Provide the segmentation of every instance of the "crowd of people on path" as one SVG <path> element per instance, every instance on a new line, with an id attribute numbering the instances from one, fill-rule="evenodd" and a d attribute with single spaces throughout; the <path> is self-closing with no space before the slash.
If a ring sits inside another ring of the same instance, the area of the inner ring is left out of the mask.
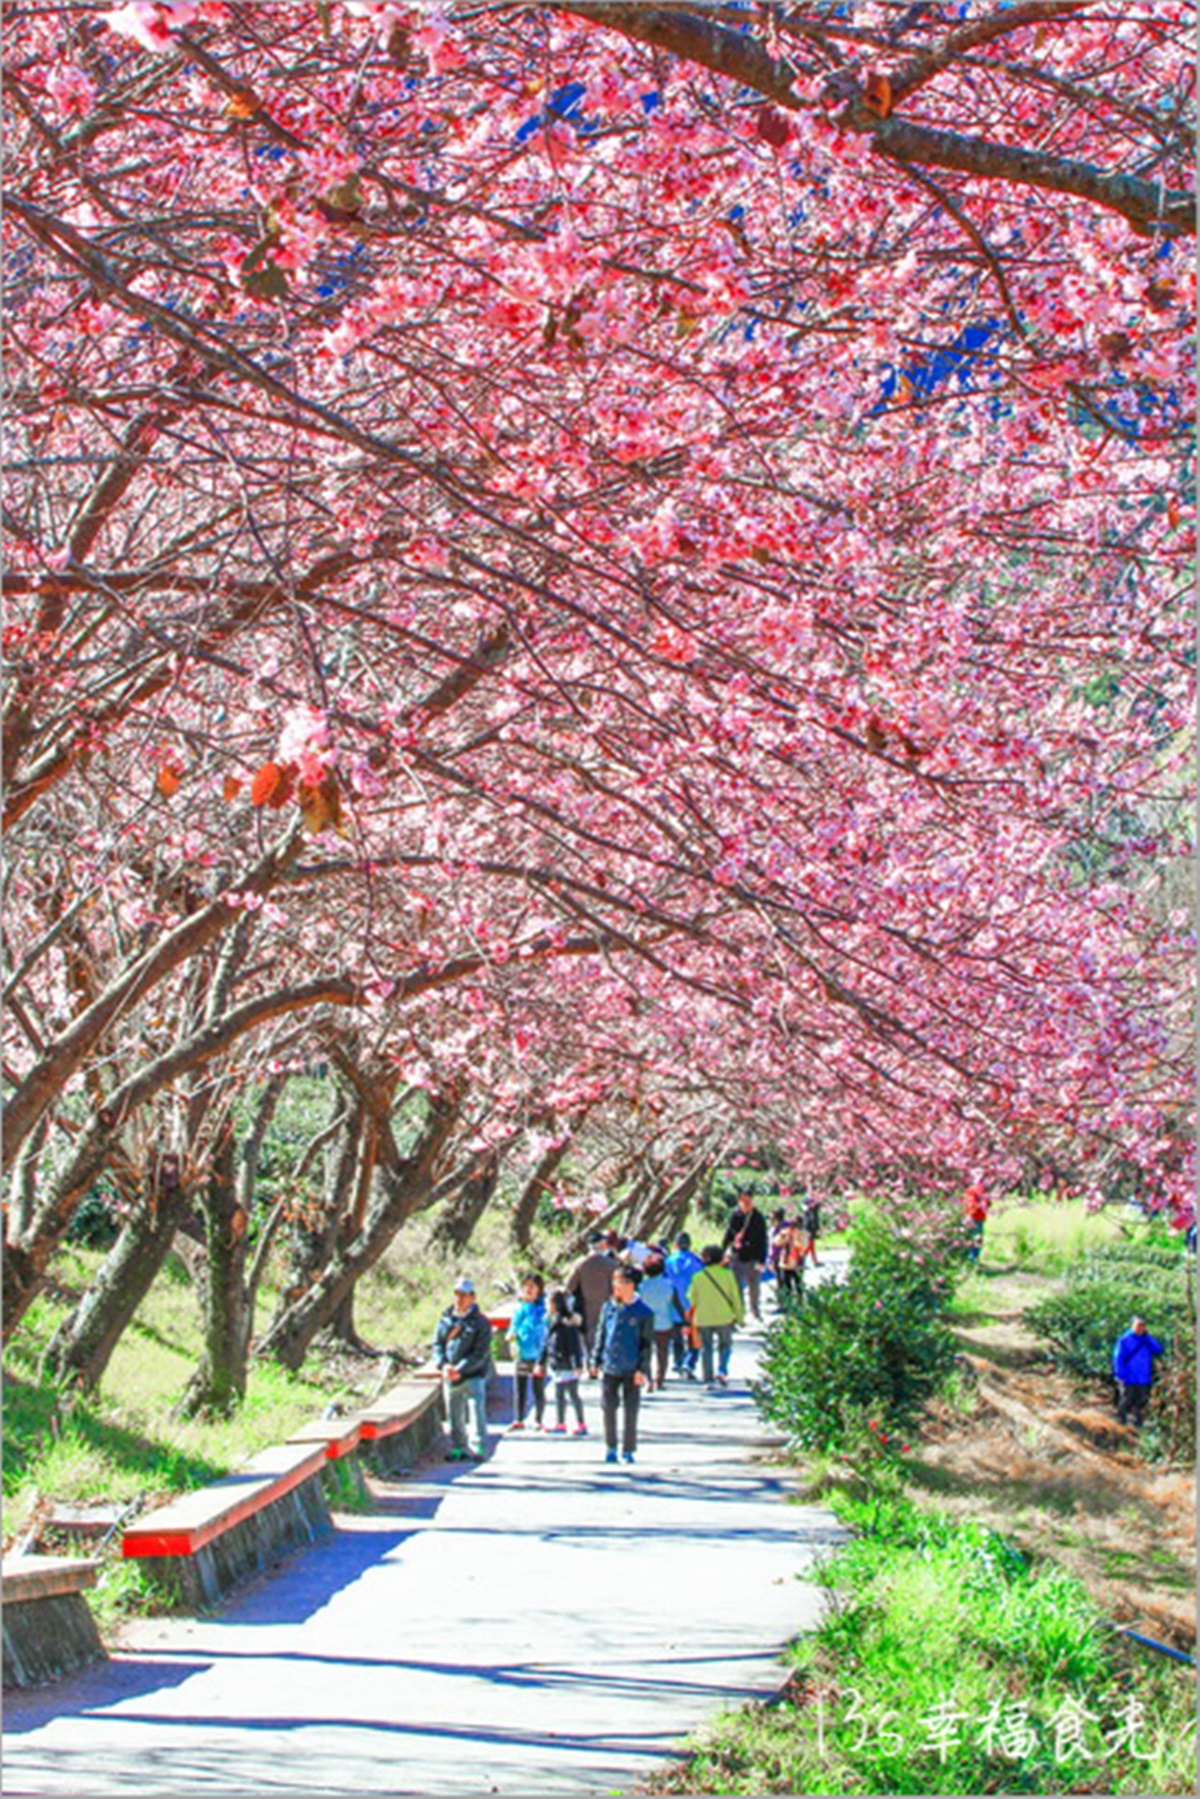
<path id="1" fill-rule="evenodd" d="M 782 1299 L 801 1276 L 804 1258 L 815 1253 L 820 1207 L 809 1201 L 796 1217 L 777 1210 L 769 1225 L 748 1191 L 739 1195 L 721 1240 L 696 1253 L 687 1232 L 679 1232 L 671 1246 L 623 1238 L 615 1231 L 595 1232 L 564 1284 L 549 1291 L 541 1274 L 527 1273 L 505 1332 L 514 1362 L 514 1416 L 507 1429 L 588 1436 L 582 1388 L 585 1379 L 599 1381 L 605 1462 L 635 1462 L 642 1397 L 663 1390 L 670 1370 L 682 1382 L 702 1381 L 710 1392 L 727 1387 L 735 1332 L 748 1316 L 761 1323 L 761 1282 L 766 1269 L 778 1279 Z M 492 1364 L 493 1327 L 477 1304 L 473 1281 L 464 1277 L 455 1284 L 452 1303 L 438 1322 L 433 1352 L 445 1386 L 451 1460 L 481 1460 L 487 1452 L 486 1387 Z"/>
<path id="2" fill-rule="evenodd" d="M 807 1198 L 795 1214 L 777 1208 L 769 1224 L 745 1190 L 730 1213 L 722 1240 L 696 1254 L 686 1231 L 676 1237 L 672 1246 L 622 1238 L 614 1231 L 596 1232 L 563 1285 L 548 1292 L 541 1274 L 526 1274 L 507 1332 L 514 1363 L 514 1417 L 508 1429 L 589 1435 L 581 1389 L 585 1377 L 599 1381 L 606 1462 L 636 1460 L 640 1399 L 663 1389 L 670 1368 L 676 1377 L 716 1391 L 727 1386 L 735 1332 L 748 1316 L 760 1323 L 763 1271 L 773 1274 L 781 1307 L 798 1291 L 807 1259 L 817 1262 L 820 1202 Z M 492 1368 L 492 1325 L 477 1305 L 473 1281 L 463 1277 L 437 1327 L 434 1353 L 445 1387 L 451 1442 L 449 1459 L 483 1460 L 487 1448 L 486 1387 Z M 1118 1420 L 1141 1427 L 1164 1346 L 1137 1316 L 1112 1349 Z M 987 1208 L 973 1202 L 968 1217 L 979 1228 L 971 1246 L 976 1256 Z M 554 1395 L 554 1416 L 548 1418 L 548 1388 Z"/>

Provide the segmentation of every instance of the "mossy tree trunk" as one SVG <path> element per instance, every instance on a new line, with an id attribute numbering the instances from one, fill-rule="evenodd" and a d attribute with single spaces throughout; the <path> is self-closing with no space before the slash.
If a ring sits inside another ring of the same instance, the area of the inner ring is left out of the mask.
<path id="1" fill-rule="evenodd" d="M 136 1206 L 81 1300 L 54 1333 L 42 1358 L 41 1378 L 74 1382 L 89 1390 L 98 1386 L 119 1340 L 157 1276 L 170 1249 L 183 1209 L 183 1191 L 179 1185 L 158 1188 L 151 1199 Z"/>

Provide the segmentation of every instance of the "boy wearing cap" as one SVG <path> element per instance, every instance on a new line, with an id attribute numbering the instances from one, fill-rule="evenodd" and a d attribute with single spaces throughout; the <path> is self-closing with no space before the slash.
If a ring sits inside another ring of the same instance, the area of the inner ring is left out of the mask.
<path id="1" fill-rule="evenodd" d="M 474 1283 L 464 1276 L 455 1283 L 452 1303 L 439 1319 L 433 1351 L 442 1376 L 451 1436 L 450 1460 L 483 1460 L 487 1450 L 486 1409 L 486 1386 L 491 1367 L 491 1325 L 476 1303 Z M 469 1408 L 473 1412 L 476 1443 L 474 1450 L 468 1444 L 467 1420 Z"/>

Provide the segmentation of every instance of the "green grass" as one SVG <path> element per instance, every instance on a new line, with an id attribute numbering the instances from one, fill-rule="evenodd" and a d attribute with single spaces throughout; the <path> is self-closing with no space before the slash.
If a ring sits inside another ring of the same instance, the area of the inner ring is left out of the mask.
<path id="1" fill-rule="evenodd" d="M 97 1392 L 77 1397 L 38 1380 L 38 1367 L 45 1344 L 103 1260 L 101 1251 L 70 1245 L 56 1260 L 51 1273 L 60 1291 L 36 1299 L 6 1350 L 4 1384 L 6 1540 L 22 1535 L 40 1498 L 67 1503 L 153 1501 L 205 1483 L 236 1467 L 262 1448 L 282 1441 L 334 1399 L 347 1403 L 375 1381 L 376 1367 L 314 1349 L 298 1375 L 270 1363 L 251 1362 L 246 1402 L 231 1418 L 178 1420 L 172 1415 L 201 1353 L 200 1313 L 184 1264 L 171 1256 L 119 1343 Z M 424 1358 L 458 1272 L 473 1274 L 485 1305 L 512 1293 L 518 1273 L 526 1266 L 550 1272 L 563 1241 L 542 1232 L 528 1258 L 513 1259 L 504 1214 L 486 1215 L 467 1252 L 439 1252 L 430 1242 L 431 1220 L 416 1220 L 358 1286 L 355 1321 L 367 1342 Z M 273 1269 L 260 1299 L 260 1328 L 275 1303 L 281 1268 Z"/>
<path id="2" fill-rule="evenodd" d="M 1041 1273 L 1057 1273 L 1098 1245 L 1129 1240 L 1147 1230 L 1146 1226 L 1132 1227 L 1119 1208 L 1109 1208 L 1097 1213 L 1088 1213 L 1081 1201 L 1058 1201 L 1037 1197 L 999 1200 L 992 1208 L 986 1226 L 981 1264 L 996 1268 L 1013 1264 Z"/>
<path id="3" fill-rule="evenodd" d="M 1005 1792 L 1186 1793 L 1195 1787 L 1194 1684 L 1187 1669 L 1149 1659 L 1103 1628 L 1082 1583 L 1050 1562 L 1033 1563 L 984 1526 L 952 1520 L 893 1496 L 882 1503 L 834 1489 L 826 1501 L 858 1533 L 820 1572 L 831 1602 L 825 1623 L 790 1650 L 794 1673 L 783 1702 L 730 1714 L 697 1737 L 685 1762 L 653 1783 L 659 1791 L 726 1794 L 807 1793 L 923 1794 Z M 1083 1739 L 1094 1760 L 1059 1755 L 1059 1719 L 1076 1703 L 1095 1715 Z M 1133 1705 L 1144 1719 L 1134 1747 L 1106 1749 Z M 938 1747 L 935 1719 L 946 1718 L 946 1740 Z M 1018 1742 L 1021 1721 L 1031 1740 Z"/>

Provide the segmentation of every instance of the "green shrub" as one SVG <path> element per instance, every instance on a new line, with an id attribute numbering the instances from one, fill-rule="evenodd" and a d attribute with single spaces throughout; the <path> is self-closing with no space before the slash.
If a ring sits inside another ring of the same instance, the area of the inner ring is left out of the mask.
<path id="1" fill-rule="evenodd" d="M 117 1239 L 121 1227 L 111 1195 L 102 1184 L 92 1188 L 85 1196 L 73 1215 L 65 1240 L 69 1243 L 99 1249 L 108 1249 Z"/>
<path id="2" fill-rule="evenodd" d="M 907 1288 L 873 1270 L 857 1270 L 853 1263 L 846 1281 L 804 1291 L 785 1315 L 769 1329 L 764 1350 L 764 1376 L 758 1393 L 761 1407 L 798 1447 L 834 1451 L 859 1444 L 865 1423 L 891 1433 L 910 1425 L 954 1359 L 954 1345 L 940 1317 L 937 1296 L 918 1284 Z"/>
<path id="3" fill-rule="evenodd" d="M 1196 1330 L 1194 1280 L 1190 1265 L 1176 1256 L 1173 1268 L 1159 1261 L 1095 1252 L 1069 1272 L 1065 1288 L 1025 1310 L 1025 1323 L 1046 1340 L 1055 1363 L 1070 1373 L 1105 1381 L 1111 1379 L 1112 1349 L 1135 1314 L 1145 1317 L 1151 1332 L 1164 1342 L 1166 1353 L 1157 1364 L 1153 1405 L 1141 1441 L 1142 1452 L 1152 1458 L 1193 1461 L 1196 1447 Z"/>
<path id="4" fill-rule="evenodd" d="M 1181 1237 L 1175 1245 L 1162 1245 L 1151 1242 L 1118 1243 L 1097 1245 L 1089 1250 L 1087 1259 L 1090 1264 L 1100 1266 L 1114 1264 L 1121 1266 L 1132 1263 L 1143 1266 L 1178 1271 L 1185 1259 Z"/>
<path id="5" fill-rule="evenodd" d="M 1067 1371 L 1100 1379 L 1110 1379 L 1114 1343 L 1128 1328 L 1132 1315 L 1144 1315 L 1152 1332 L 1164 1341 L 1169 1353 L 1188 1320 L 1189 1304 L 1184 1280 L 1178 1276 L 1161 1281 L 1152 1280 L 1133 1265 L 1127 1275 L 1083 1269 L 1060 1291 L 1025 1309 L 1024 1318 L 1028 1326 L 1047 1340 L 1054 1361 Z"/>

